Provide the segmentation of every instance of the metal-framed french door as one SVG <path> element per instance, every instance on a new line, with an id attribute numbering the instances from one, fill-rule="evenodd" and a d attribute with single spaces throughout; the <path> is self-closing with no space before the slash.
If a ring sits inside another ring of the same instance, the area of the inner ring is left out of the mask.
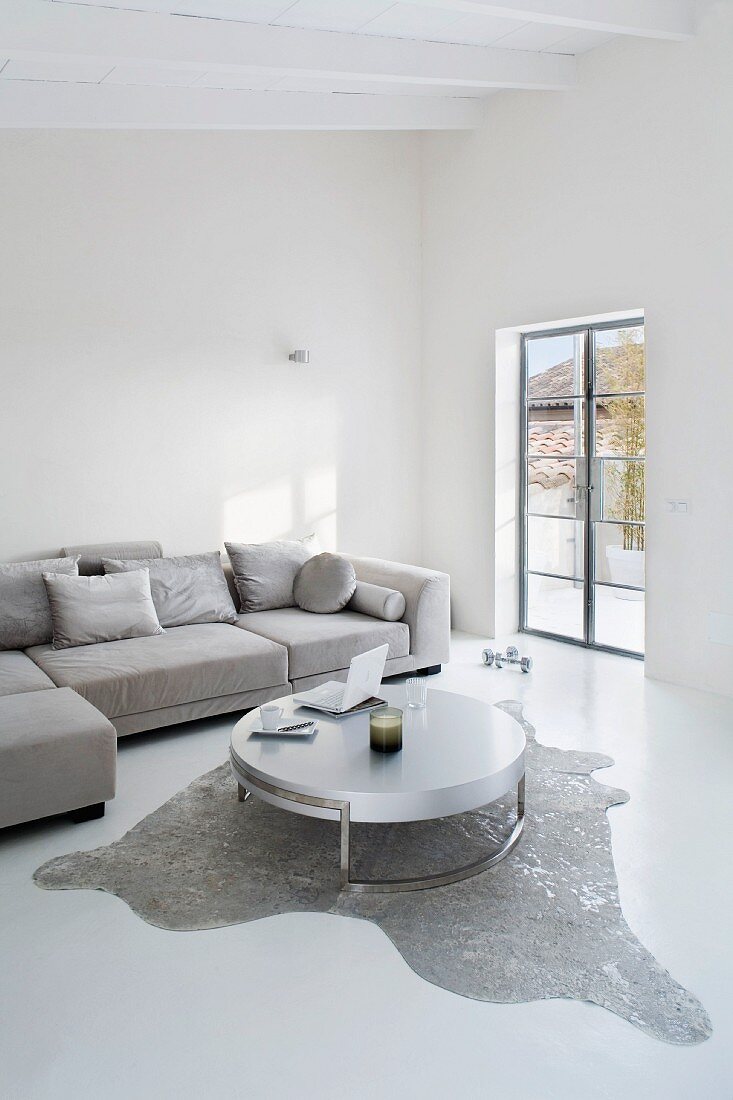
<path id="1" fill-rule="evenodd" d="M 642 658 L 644 648 L 645 459 L 645 387 L 643 318 L 631 317 L 621 321 L 528 333 L 522 337 L 520 608 L 521 631 Z"/>

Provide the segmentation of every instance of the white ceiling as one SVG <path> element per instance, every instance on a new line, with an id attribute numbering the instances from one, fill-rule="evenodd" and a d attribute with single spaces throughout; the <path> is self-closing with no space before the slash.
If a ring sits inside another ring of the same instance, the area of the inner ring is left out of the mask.
<path id="1" fill-rule="evenodd" d="M 383 0 L 0 0 L 0 126 L 34 126 L 224 128 L 464 128 L 479 124 L 485 99 L 500 88 L 560 90 L 574 84 L 575 56 L 604 45 L 621 34 L 682 40 L 693 33 L 693 0 L 503 0 L 418 0 L 396 3 Z"/>

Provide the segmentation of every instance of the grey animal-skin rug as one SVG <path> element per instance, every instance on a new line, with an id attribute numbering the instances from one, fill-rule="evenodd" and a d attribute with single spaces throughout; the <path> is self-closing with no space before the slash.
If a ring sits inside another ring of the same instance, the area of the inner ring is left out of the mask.
<path id="1" fill-rule="evenodd" d="M 518 846 L 503 862 L 475 877 L 437 889 L 401 894 L 340 894 L 338 886 L 338 824 L 282 811 L 252 798 L 239 804 L 228 762 L 197 779 L 111 845 L 53 859 L 35 872 L 35 882 L 46 889 L 102 889 L 120 897 L 145 921 L 167 930 L 191 930 L 225 926 L 288 912 L 325 912 L 373 921 L 384 931 L 417 974 L 443 988 L 473 999 L 509 1003 L 561 997 L 596 1002 L 658 1039 L 681 1044 L 701 1043 L 712 1031 L 702 1004 L 672 978 L 631 932 L 621 912 L 606 808 L 628 801 L 628 793 L 597 783 L 589 773 L 614 763 L 609 757 L 540 745 L 518 702 L 497 704 L 522 724 L 527 737 L 526 828 Z M 356 825 L 352 830 L 354 872 L 357 877 L 418 876 L 480 858 L 511 829 L 516 813 L 515 798 L 508 798 L 473 812 L 435 821 L 389 825 Z"/>

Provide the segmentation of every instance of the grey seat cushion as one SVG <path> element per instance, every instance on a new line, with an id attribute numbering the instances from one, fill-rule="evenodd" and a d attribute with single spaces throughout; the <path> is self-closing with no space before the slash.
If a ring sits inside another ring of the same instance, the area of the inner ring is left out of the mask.
<path id="1" fill-rule="evenodd" d="M 286 608 L 275 610 L 251 613 L 239 616 L 237 625 L 245 631 L 252 631 L 287 647 L 289 658 L 289 680 L 347 668 L 352 657 L 384 643 L 389 645 L 388 659 L 408 656 L 410 643 L 409 629 L 405 623 L 377 620 L 359 613 L 345 610 L 333 615 L 314 614 L 297 608 Z"/>
<path id="2" fill-rule="evenodd" d="M 17 694 L 56 688 L 53 682 L 24 652 L 17 651 L 0 651 L 0 697 Z"/>
<path id="3" fill-rule="evenodd" d="M 38 646 L 28 651 L 30 657 L 60 686 L 70 686 L 109 717 L 146 712 L 183 703 L 228 695 L 252 689 L 273 686 L 287 681 L 287 654 L 284 648 L 254 634 L 248 634 L 228 624 L 199 624 L 174 628 L 161 635 L 102 643 L 65 650 L 54 650 L 52 646 Z"/>
<path id="4" fill-rule="evenodd" d="M 9 696 L 0 699 L 0 828 L 99 803 L 114 797 L 116 770 L 116 730 L 99 711 L 70 689 L 53 689 Z"/>

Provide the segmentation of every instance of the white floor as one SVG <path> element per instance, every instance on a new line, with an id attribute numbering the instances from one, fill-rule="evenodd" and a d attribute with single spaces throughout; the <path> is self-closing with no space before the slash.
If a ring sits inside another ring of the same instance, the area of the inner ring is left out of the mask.
<path id="1" fill-rule="evenodd" d="M 52 855 L 111 841 L 197 775 L 225 760 L 231 719 L 225 718 L 126 740 L 120 744 L 118 796 L 102 821 L 75 826 L 60 818 L 0 832 L 0 1095 L 5 1100 L 100 1098 L 292 1098 L 495 1097 L 691 1098 L 730 1100 L 733 1093 L 733 984 L 730 772 L 733 764 L 733 701 L 644 680 L 641 662 L 524 636 L 513 640 L 537 660 L 532 674 L 480 665 L 482 638 L 455 637 L 452 665 L 430 683 L 493 701 L 521 697 L 542 741 L 611 753 L 617 766 L 598 775 L 631 791 L 631 803 L 610 811 L 622 901 L 630 925 L 675 977 L 699 995 L 713 1018 L 714 1036 L 695 1049 L 659 1043 L 597 1006 L 562 1000 L 510 1006 L 473 1002 L 429 985 L 413 973 L 380 930 L 366 922 L 323 915 L 286 915 L 221 930 L 170 933 L 146 926 L 117 899 L 100 892 L 42 892 L 31 883 L 32 870 Z"/>

